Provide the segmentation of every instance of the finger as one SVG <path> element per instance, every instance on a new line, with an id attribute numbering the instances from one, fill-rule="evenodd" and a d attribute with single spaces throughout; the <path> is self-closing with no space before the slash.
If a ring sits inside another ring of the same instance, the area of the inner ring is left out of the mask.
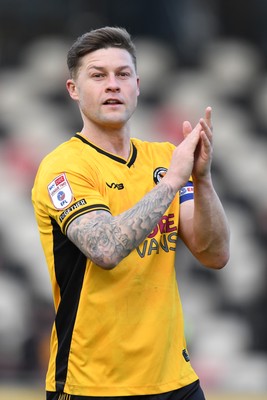
<path id="1" fill-rule="evenodd" d="M 183 130 L 182 128 L 184 138 L 187 137 L 188 134 L 192 132 L 192 127 L 189 121 L 184 121 L 183 124 Z"/>
<path id="2" fill-rule="evenodd" d="M 200 121 L 199 121 L 202 128 L 204 132 L 207 136 L 210 142 L 212 142 L 212 132 L 211 127 L 210 127 L 205 119 L 201 118 Z"/>
<path id="3" fill-rule="evenodd" d="M 212 112 L 212 108 L 209 106 L 208 106 L 205 111 L 205 119 L 207 123 L 207 124 L 211 130 L 211 131 L 213 130 L 212 125 L 212 116 L 211 118 Z"/>
<path id="4" fill-rule="evenodd" d="M 211 142 L 204 131 L 201 131 L 201 135 L 200 133 L 202 143 L 204 147 L 202 148 L 209 157 L 212 153 L 212 146 Z"/>

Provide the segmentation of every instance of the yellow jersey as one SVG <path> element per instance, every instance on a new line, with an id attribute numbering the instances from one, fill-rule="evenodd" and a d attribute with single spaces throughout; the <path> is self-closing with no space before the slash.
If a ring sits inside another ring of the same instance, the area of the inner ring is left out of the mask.
<path id="1" fill-rule="evenodd" d="M 189 361 L 184 334 L 182 309 L 176 279 L 175 266 L 176 243 L 178 236 L 179 208 L 180 204 L 179 193 L 161 219 L 147 238 L 112 270 L 102 269 L 85 256 L 66 236 L 69 224 L 77 217 L 94 210 L 105 210 L 115 216 L 134 206 L 149 191 L 156 185 L 168 169 L 175 146 L 169 143 L 147 142 L 131 138 L 131 152 L 127 161 L 96 146 L 79 133 L 44 157 L 38 170 L 32 192 L 32 199 L 42 245 L 50 274 L 56 315 L 51 336 L 50 358 L 46 381 L 46 390 L 84 396 L 116 396 L 154 394 L 170 391 L 187 385 L 198 379 Z M 192 189 L 187 187 L 185 195 L 190 197 Z"/>

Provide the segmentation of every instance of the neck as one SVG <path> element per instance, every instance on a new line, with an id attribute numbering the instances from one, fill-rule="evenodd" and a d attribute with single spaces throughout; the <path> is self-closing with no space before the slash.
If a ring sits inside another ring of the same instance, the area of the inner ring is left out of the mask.
<path id="1" fill-rule="evenodd" d="M 108 152 L 116 155 L 125 159 L 128 159 L 130 151 L 130 134 L 128 125 L 123 127 L 124 128 L 98 127 L 99 126 L 87 127 L 85 125 L 81 131 L 81 134 L 97 146 Z"/>

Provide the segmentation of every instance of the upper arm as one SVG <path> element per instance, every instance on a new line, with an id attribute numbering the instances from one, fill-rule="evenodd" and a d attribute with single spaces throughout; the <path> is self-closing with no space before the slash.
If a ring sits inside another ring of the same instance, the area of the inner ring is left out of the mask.
<path id="1" fill-rule="evenodd" d="M 80 162 L 74 157 L 68 165 L 65 159 L 58 165 L 53 161 L 52 165 L 42 169 L 42 179 L 38 183 L 37 192 L 42 191 L 42 196 L 38 203 L 43 205 L 44 212 L 58 224 L 63 234 L 66 235 L 70 224 L 79 217 L 87 214 L 89 218 L 93 218 L 96 211 L 103 211 L 110 215 L 109 203 L 105 188 L 105 183 L 97 169 L 84 163 Z"/>
<path id="2" fill-rule="evenodd" d="M 107 248 L 112 239 L 112 223 L 113 219 L 109 208 L 109 204 L 105 189 L 105 185 L 100 175 L 92 169 L 87 168 L 87 176 L 84 168 L 78 167 L 71 165 L 72 168 L 65 168 L 62 173 L 53 164 L 53 167 L 42 169 L 41 179 L 39 178 L 34 191 L 35 207 L 41 213 L 43 222 L 46 226 L 50 226 L 52 220 L 56 222 L 62 233 L 68 237 L 84 254 L 94 262 L 100 265 L 105 264 L 105 245 Z"/>
<path id="3" fill-rule="evenodd" d="M 194 204 L 194 200 L 192 199 L 184 202 L 180 205 L 179 226 L 179 235 L 187 247 L 191 250 L 193 233 L 193 222 Z"/>
<path id="4" fill-rule="evenodd" d="M 191 178 L 184 187 L 180 189 L 179 194 L 180 202 L 179 225 L 179 235 L 187 247 L 192 251 L 193 224 L 194 204 L 194 186 Z"/>
<path id="5" fill-rule="evenodd" d="M 110 213 L 103 210 L 93 211 L 79 216 L 72 221 L 69 226 L 67 232 L 68 237 L 86 256 L 88 258 L 96 264 L 106 269 L 112 269 L 121 261 L 122 247 L 124 246 L 126 238 Z"/>

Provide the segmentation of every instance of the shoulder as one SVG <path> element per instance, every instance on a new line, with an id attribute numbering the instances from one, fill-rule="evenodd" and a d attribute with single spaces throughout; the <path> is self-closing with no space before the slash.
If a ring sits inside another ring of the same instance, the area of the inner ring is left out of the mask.
<path id="1" fill-rule="evenodd" d="M 132 138 L 132 142 L 137 149 L 137 150 L 154 151 L 162 151 L 172 153 L 176 147 L 175 145 L 169 142 L 149 141 L 145 141 L 138 138 Z"/>
<path id="2" fill-rule="evenodd" d="M 67 177 L 68 180 L 75 182 L 80 179 L 87 179 L 97 176 L 97 171 L 94 165 L 93 156 L 88 155 L 88 150 L 90 153 L 90 147 L 85 145 L 82 141 L 78 139 L 75 136 L 61 144 L 45 156 L 42 161 L 41 161 L 34 180 L 33 188 L 35 193 L 40 192 L 54 183 L 54 181 L 63 176 Z"/>
<path id="3" fill-rule="evenodd" d="M 74 136 L 67 141 L 58 146 L 44 157 L 41 161 L 37 172 L 37 176 L 44 175 L 58 171 L 66 171 L 70 170 L 77 171 L 82 170 L 86 160 L 89 160 L 84 150 L 90 151 L 89 145 L 88 147 L 80 140 Z"/>
<path id="4" fill-rule="evenodd" d="M 72 137 L 68 140 L 62 143 L 44 157 L 40 165 L 46 164 L 47 165 L 54 162 L 62 160 L 70 159 L 70 157 L 79 157 L 82 155 L 84 148 L 84 144 L 78 139 L 74 136 L 75 137 Z"/>

